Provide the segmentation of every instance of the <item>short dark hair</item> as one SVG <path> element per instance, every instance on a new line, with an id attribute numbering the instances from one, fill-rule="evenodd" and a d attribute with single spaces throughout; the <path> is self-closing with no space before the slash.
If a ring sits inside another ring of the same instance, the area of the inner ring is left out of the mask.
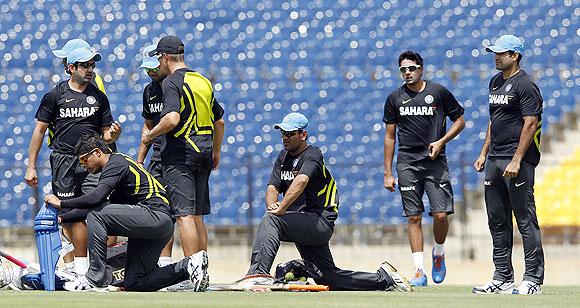
<path id="1" fill-rule="evenodd" d="M 88 153 L 96 148 L 100 149 L 103 153 L 108 154 L 112 153 L 110 148 L 100 135 L 95 133 L 93 134 L 82 135 L 78 141 L 75 147 L 75 152 L 77 156 L 79 156 Z"/>
<path id="2" fill-rule="evenodd" d="M 401 62 L 406 59 L 409 60 L 414 61 L 414 62 L 422 67 L 423 67 L 423 59 L 419 53 L 409 50 L 404 50 L 400 55 L 398 61 L 399 66 L 401 66 Z"/>
<path id="3" fill-rule="evenodd" d="M 517 60 L 516 60 L 518 65 L 519 65 L 522 58 L 523 57 L 521 53 L 518 53 L 514 51 L 508 51 L 508 52 L 510 56 L 514 54 L 515 53 L 519 54 L 518 55 Z"/>

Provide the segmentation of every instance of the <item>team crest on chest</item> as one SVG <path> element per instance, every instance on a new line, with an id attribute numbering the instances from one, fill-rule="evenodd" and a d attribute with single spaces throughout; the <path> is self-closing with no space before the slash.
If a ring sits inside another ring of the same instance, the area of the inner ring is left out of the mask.
<path id="1" fill-rule="evenodd" d="M 295 159 L 292 164 L 293 168 L 295 168 L 296 167 L 298 163 L 298 159 Z"/>
<path id="2" fill-rule="evenodd" d="M 427 95 L 424 99 L 425 103 L 429 104 L 433 103 L 434 99 L 434 97 L 433 96 L 429 94 L 430 95 Z"/>
<path id="3" fill-rule="evenodd" d="M 508 84 L 505 88 L 505 91 L 508 92 L 512 89 L 512 84 Z"/>
<path id="4" fill-rule="evenodd" d="M 91 104 L 91 105 L 96 103 L 96 101 L 95 97 L 91 96 L 87 96 L 86 98 L 86 102 L 89 104 Z"/>

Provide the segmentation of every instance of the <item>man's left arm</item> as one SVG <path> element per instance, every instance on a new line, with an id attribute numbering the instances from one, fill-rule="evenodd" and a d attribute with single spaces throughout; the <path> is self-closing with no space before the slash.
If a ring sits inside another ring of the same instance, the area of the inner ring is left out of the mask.
<path id="1" fill-rule="evenodd" d="M 520 135 L 518 146 L 514 155 L 504 171 L 503 176 L 512 178 L 517 176 L 519 172 L 521 162 L 525 154 L 532 142 L 537 127 L 538 121 L 538 116 L 524 116 L 523 119 L 524 123 Z"/>
<path id="2" fill-rule="evenodd" d="M 440 152 L 442 150 L 446 143 L 455 138 L 465 127 L 465 120 L 463 116 L 464 112 L 464 108 L 459 103 L 452 93 L 443 86 L 440 91 L 440 100 L 446 116 L 448 116 L 453 122 L 453 124 L 443 137 L 429 145 L 429 156 L 432 160 L 436 159 Z"/>
<path id="3" fill-rule="evenodd" d="M 429 145 L 429 156 L 432 160 L 436 159 L 439 154 L 441 150 L 449 141 L 453 139 L 464 129 L 465 125 L 465 120 L 463 114 L 455 120 L 450 128 L 442 138 L 434 142 Z"/>

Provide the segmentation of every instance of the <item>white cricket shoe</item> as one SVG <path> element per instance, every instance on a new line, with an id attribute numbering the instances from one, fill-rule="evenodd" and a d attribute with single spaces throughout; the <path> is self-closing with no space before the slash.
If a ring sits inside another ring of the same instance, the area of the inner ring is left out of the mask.
<path id="1" fill-rule="evenodd" d="M 472 293 L 481 294 L 511 294 L 515 286 L 513 282 L 496 280 L 492 279 L 485 284 L 480 286 L 476 286 L 472 288 Z"/>
<path id="2" fill-rule="evenodd" d="M 393 286 L 389 286 L 384 290 L 389 291 L 414 292 L 413 287 L 405 277 L 398 273 L 395 267 L 391 265 L 388 261 L 384 261 L 381 265 L 380 269 L 384 270 L 391 278 L 394 282 Z"/>
<path id="3" fill-rule="evenodd" d="M 513 289 L 512 294 L 531 295 L 537 295 L 541 294 L 541 288 L 540 284 L 533 282 L 524 280 L 518 287 Z"/>
<path id="4" fill-rule="evenodd" d="M 208 257 L 206 252 L 202 250 L 190 256 L 188 262 L 187 266 L 187 270 L 189 274 L 189 279 L 193 285 L 192 291 L 197 292 L 205 292 L 209 286 L 209 275 L 207 270 L 208 268 Z"/>
<path id="5" fill-rule="evenodd" d="M 95 286 L 87 280 L 85 276 L 79 276 L 78 278 L 72 281 L 65 282 L 64 287 L 65 290 L 75 292 L 108 292 L 108 288 L 106 287 L 97 287 Z"/>

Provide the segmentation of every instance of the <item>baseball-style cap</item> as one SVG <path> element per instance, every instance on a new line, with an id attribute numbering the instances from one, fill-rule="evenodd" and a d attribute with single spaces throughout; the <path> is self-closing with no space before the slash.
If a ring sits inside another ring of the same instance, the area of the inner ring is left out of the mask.
<path id="1" fill-rule="evenodd" d="M 170 54 L 184 54 L 184 45 L 182 41 L 178 37 L 169 35 L 162 38 L 158 43 L 156 49 L 149 52 L 149 56 L 153 56 L 160 55 L 163 53 Z"/>
<path id="2" fill-rule="evenodd" d="M 149 56 L 149 52 L 155 50 L 157 46 L 155 45 L 149 45 L 144 48 L 143 53 L 143 61 L 139 68 L 145 68 L 152 69 L 157 68 L 160 64 L 158 58 L 154 56 Z"/>
<path id="3" fill-rule="evenodd" d="M 499 53 L 510 51 L 521 53 L 523 52 L 524 46 L 521 40 L 515 36 L 511 35 L 503 35 L 496 40 L 494 44 L 486 47 L 486 51 L 490 52 Z"/>
<path id="4" fill-rule="evenodd" d="M 301 113 L 294 112 L 290 113 L 283 118 L 282 122 L 274 125 L 274 129 L 280 129 L 284 131 L 289 131 L 302 130 L 308 126 L 308 119 Z"/>
<path id="5" fill-rule="evenodd" d="M 87 48 L 91 49 L 91 47 L 88 42 L 82 39 L 72 39 L 65 43 L 65 44 L 62 48 L 62 49 L 52 51 L 55 56 L 59 58 L 67 58 L 68 54 L 72 52 L 73 50 L 84 47 Z"/>
<path id="6" fill-rule="evenodd" d="M 70 52 L 67 56 L 67 61 L 69 64 L 73 64 L 77 62 L 86 62 L 92 59 L 95 61 L 100 61 L 102 57 L 99 53 L 90 48 L 82 47 L 83 48 L 78 48 Z"/>

